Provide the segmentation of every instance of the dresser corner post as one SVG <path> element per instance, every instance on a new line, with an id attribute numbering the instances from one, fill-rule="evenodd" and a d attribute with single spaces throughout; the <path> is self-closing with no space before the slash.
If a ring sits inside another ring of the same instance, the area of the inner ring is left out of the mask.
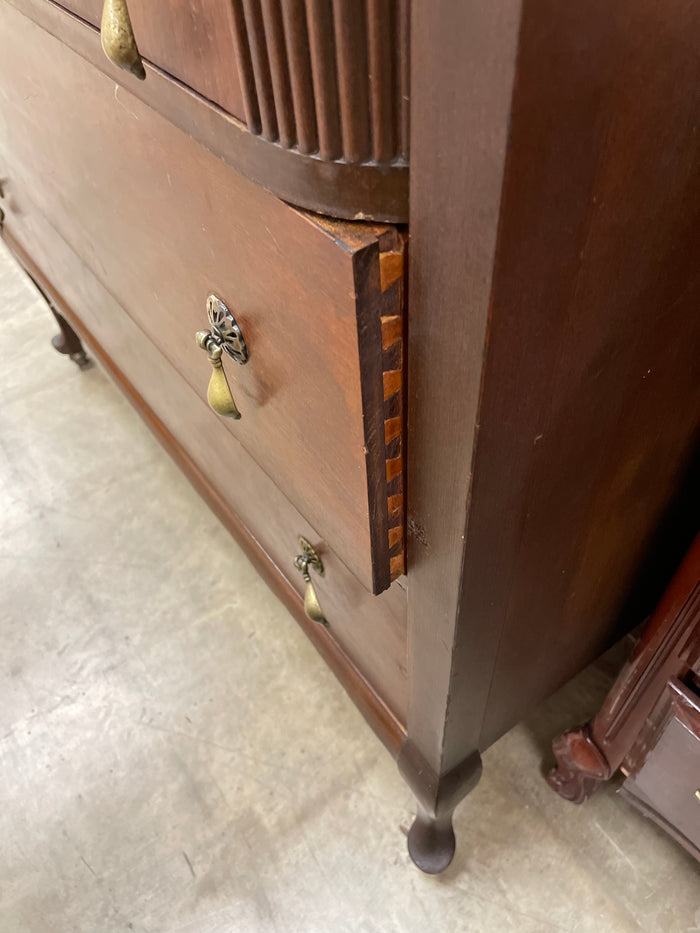
<path id="1" fill-rule="evenodd" d="M 456 844 L 453 822 L 453 814 L 458 804 L 477 784 L 481 776 L 482 766 L 479 751 L 474 751 L 448 772 L 438 777 L 415 746 L 406 738 L 403 743 L 397 761 L 399 770 L 417 798 L 417 813 L 408 835 L 407 845 L 410 857 L 419 869 L 428 874 L 438 874 L 448 867 L 454 856 Z"/>
<path id="2" fill-rule="evenodd" d="M 398 757 L 398 768 L 418 798 L 418 814 L 407 839 L 411 858 L 424 872 L 437 873 L 447 868 L 456 850 L 452 818 L 456 806 L 480 779 L 483 725 L 500 633 L 497 624 L 485 629 L 476 601 L 471 552 L 484 544 L 472 541 L 469 523 L 472 499 L 473 466 L 478 447 L 480 402 L 488 345 L 488 327 L 507 144 L 508 127 L 517 56 L 521 0 L 492 4 L 453 4 L 446 0 L 415 0 L 411 5 L 411 94 L 410 261 L 408 265 L 407 372 L 407 480 L 406 527 L 410 692 L 406 738 Z M 478 157 L 465 164 L 464 139 L 478 139 Z M 451 101 L 449 120 L 435 100 Z M 454 87 L 470 87 L 470 94 L 454 94 Z"/>
<path id="3" fill-rule="evenodd" d="M 57 322 L 60 330 L 61 331 L 52 338 L 52 344 L 56 351 L 67 356 L 81 369 L 85 369 L 90 365 L 90 361 L 84 349 L 81 341 L 78 335 L 64 317 L 49 303 L 49 307 Z"/>

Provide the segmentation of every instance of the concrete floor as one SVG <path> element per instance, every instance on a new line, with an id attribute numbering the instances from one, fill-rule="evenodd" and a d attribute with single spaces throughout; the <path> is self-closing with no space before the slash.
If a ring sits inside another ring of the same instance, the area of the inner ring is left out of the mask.
<path id="1" fill-rule="evenodd" d="M 540 772 L 552 735 L 591 714 L 611 683 L 620 652 L 595 664 L 486 753 L 482 783 L 457 811 L 458 851 L 453 865 L 439 878 L 423 876 L 407 859 L 404 835 L 411 821 L 413 802 L 393 763 L 299 629 L 98 366 L 82 373 L 50 348 L 54 321 L 4 249 L 0 251 L 0 521 L 1 665 L 0 686 L 0 933 L 314 933 L 359 933 L 609 931 L 700 931 L 700 872 L 690 857 L 607 788 L 581 808 L 563 802 L 546 787 Z"/>

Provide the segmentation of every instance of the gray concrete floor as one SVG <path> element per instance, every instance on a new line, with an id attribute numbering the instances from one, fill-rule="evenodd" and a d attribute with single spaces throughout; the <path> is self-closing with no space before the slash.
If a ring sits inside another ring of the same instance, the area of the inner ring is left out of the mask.
<path id="1" fill-rule="evenodd" d="M 392 762 L 300 630 L 98 366 L 83 373 L 51 349 L 52 317 L 3 248 L 0 252 L 0 524 L 0 739 L 0 933 L 313 933 L 400 933 L 468 931 L 592 931 L 700 931 L 700 874 L 690 857 L 607 788 L 581 808 L 563 802 L 546 787 L 540 772 L 553 734 L 591 714 L 609 686 L 620 656 L 609 656 L 585 672 L 485 754 L 483 781 L 457 812 L 458 851 L 453 865 L 439 878 L 423 876 L 410 863 L 404 849 L 413 803 Z"/>

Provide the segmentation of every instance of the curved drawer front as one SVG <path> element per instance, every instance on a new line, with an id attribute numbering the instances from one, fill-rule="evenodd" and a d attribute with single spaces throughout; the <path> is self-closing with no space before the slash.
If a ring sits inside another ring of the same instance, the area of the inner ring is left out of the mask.
<path id="1" fill-rule="evenodd" d="M 400 430 L 400 336 L 401 242 L 394 228 L 316 222 L 252 184 L 10 7 L 0 4 L 1 33 L 13 39 L 2 43 L 0 59 L 0 157 L 8 194 L 31 191 L 31 198 L 116 301 L 171 362 L 200 397 L 205 398 L 211 369 L 194 336 L 207 326 L 207 296 L 215 293 L 231 309 L 242 329 L 251 356 L 246 366 L 223 363 L 242 419 L 221 421 L 223 431 L 232 433 L 333 548 L 368 589 L 381 592 L 403 568 L 400 437 L 392 439 L 384 421 Z"/>
<path id="2" fill-rule="evenodd" d="M 404 222 L 408 220 L 409 100 L 409 0 L 167 0 L 119 0 L 120 17 L 129 16 L 135 44 L 147 68 L 141 81 L 111 65 L 102 52 L 98 36 L 104 0 L 62 0 L 59 7 L 44 0 L 8 0 L 154 107 L 164 103 L 154 67 L 184 84 L 218 107 L 225 133 L 236 137 L 234 167 L 290 202 L 333 216 Z M 186 127 L 200 139 L 196 119 Z M 64 13 L 61 7 L 75 14 L 82 22 Z M 173 81 L 169 96 L 178 95 Z"/>
<path id="3" fill-rule="evenodd" d="M 130 19 L 140 52 L 144 59 L 154 64 L 241 120 L 246 119 L 235 54 L 231 5 L 230 0 L 156 0 L 127 0 Z M 96 28 L 100 29 L 104 0 L 62 0 L 61 6 L 79 16 Z"/>

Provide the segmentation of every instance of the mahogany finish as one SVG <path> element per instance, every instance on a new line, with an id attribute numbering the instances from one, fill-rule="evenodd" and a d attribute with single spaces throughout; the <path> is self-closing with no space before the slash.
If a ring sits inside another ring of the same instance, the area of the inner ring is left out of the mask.
<path id="1" fill-rule="evenodd" d="M 214 292 L 228 304 L 241 326 L 251 357 L 246 367 L 224 364 L 243 420 L 221 422 L 266 470 L 368 588 L 378 593 L 390 585 L 392 574 L 388 521 L 397 526 L 387 475 L 383 412 L 373 399 L 383 393 L 381 318 L 401 314 L 400 281 L 382 289 L 379 255 L 386 248 L 401 259 L 402 241 L 391 228 L 322 226 L 248 182 L 125 92 L 115 95 L 109 80 L 5 6 L 0 15 L 23 41 L 2 53 L 2 155 L 14 168 L 11 183 L 31 196 L 79 257 L 94 268 L 101 282 L 200 395 L 205 394 L 210 368 L 194 337 L 206 324 L 205 301 Z M 55 108 L 49 70 L 60 66 L 65 86 L 79 89 L 81 106 L 66 112 Z M 35 93 L 30 112 L 23 99 L 43 76 L 44 93 Z M 38 124 L 53 143 L 42 147 Z"/>
<path id="2" fill-rule="evenodd" d="M 384 741 L 393 747 L 401 736 L 407 708 L 406 641 L 406 593 L 397 582 L 381 596 L 372 596 L 353 576 L 314 527 L 290 503 L 209 408 L 201 395 L 194 392 L 57 234 L 27 196 L 18 197 L 17 212 L 4 229 L 4 239 L 61 312 L 79 327 L 90 347 L 103 361 L 107 354 L 110 369 L 140 411 L 159 424 L 158 434 L 179 463 L 186 461 L 188 476 L 201 491 L 204 486 L 207 500 L 249 551 L 254 550 L 258 566 L 296 615 L 304 618 L 304 626 L 324 655 L 330 655 L 346 686 L 361 685 L 359 707 L 372 715 L 372 723 Z M 302 605 L 304 583 L 294 564 L 300 534 L 310 540 L 322 555 L 326 574 L 313 580 L 330 625 L 327 629 L 305 618 Z M 82 309 L 79 321 L 71 311 L 74 306 Z M 60 292 L 53 283 L 62 282 Z"/>
<path id="3" fill-rule="evenodd" d="M 565 5 L 548 0 L 470 4 L 415 0 L 412 11 L 411 249 L 408 334 L 408 562 L 411 701 L 403 768 L 443 826 L 458 773 L 466 791 L 478 774 L 478 753 L 651 609 L 700 523 L 691 470 L 700 429 L 700 281 L 697 276 L 700 235 L 700 141 L 694 129 L 700 104 L 700 9 L 675 0 L 670 6 L 632 0 Z M 450 858 L 449 839 L 442 833 L 443 865 Z M 441 102 L 450 99 L 449 120 Z"/>
<path id="4" fill-rule="evenodd" d="M 453 809 L 480 777 L 482 752 L 532 707 L 653 609 L 700 523 L 696 477 L 700 414 L 700 278 L 700 138 L 695 131 L 700 102 L 700 10 L 680 0 L 594 0 L 584 6 L 538 0 L 454 4 L 446 0 L 412 0 L 410 57 L 408 3 L 370 0 L 358 5 L 340 0 L 237 0 L 231 8 L 248 127 L 147 61 L 145 81 L 137 81 L 106 61 L 96 30 L 47 0 L 0 0 L 0 157 L 8 191 L 5 231 L 11 245 L 79 332 L 86 335 L 235 532 L 242 534 L 272 583 L 298 606 L 303 581 L 292 565 L 299 533 L 321 548 L 327 575 L 314 581 L 331 630 L 310 629 L 390 746 L 420 805 L 408 849 L 424 871 L 441 871 L 454 855 Z M 252 354 L 246 367 L 226 369 L 244 417 L 235 424 L 221 423 L 203 402 L 208 366 L 194 342 L 209 291 L 219 293 L 238 317 Z M 403 314 L 406 231 L 306 216 L 270 194 L 340 216 L 406 220 L 409 125 L 411 161 L 408 314 Z"/>
<path id="5" fill-rule="evenodd" d="M 190 87 L 234 116 L 244 120 L 243 99 L 233 47 L 233 26 L 229 0 L 170 0 L 166 3 L 154 3 L 150 0 L 128 0 L 129 14 L 141 56 Z M 60 0 L 60 5 L 99 29 L 102 15 L 103 0 Z"/>
<path id="6" fill-rule="evenodd" d="M 402 98 L 408 95 L 403 65 L 408 37 L 408 0 L 310 0 L 305 4 L 300 0 L 232 0 L 235 41 L 244 100 L 246 121 L 250 130 L 287 148 L 298 145 L 303 152 L 316 152 L 325 162 L 340 159 L 355 165 L 371 161 L 383 166 L 388 173 L 394 171 L 393 161 L 407 158 L 408 146 Z"/>
<path id="7" fill-rule="evenodd" d="M 700 859 L 700 798 L 695 797 L 700 783 L 700 695 L 692 690 L 700 677 L 700 540 L 698 536 L 658 607 L 631 656 L 593 721 L 559 737 L 552 743 L 558 766 L 547 776 L 549 785 L 567 800 L 581 804 L 620 768 L 628 777 L 623 787 L 624 795 L 679 840 Z"/>
<path id="8" fill-rule="evenodd" d="M 488 746 L 526 708 L 558 687 L 620 634 L 651 612 L 700 524 L 693 462 L 700 437 L 700 278 L 700 141 L 692 129 L 700 106 L 700 8 L 673 0 L 661 10 L 653 0 L 562 4 L 550 1 L 524 4 L 494 279 L 470 523 L 475 548 L 468 562 L 466 613 L 498 624 L 499 640 L 480 742 Z M 499 426 L 516 422 L 516 432 Z"/>
<path id="9" fill-rule="evenodd" d="M 395 221 L 407 220 L 406 175 L 409 153 L 408 126 L 408 61 L 409 19 L 408 0 L 302 0 L 204 0 L 155 3 L 150 0 L 129 0 L 128 8 L 141 57 L 170 74 L 247 125 L 247 131 L 280 148 L 319 161 L 317 185 L 320 189 L 325 176 L 351 181 L 356 204 L 352 212 L 328 190 L 324 207 L 306 202 L 301 188 L 293 201 L 338 216 L 362 216 Z M 61 0 L 61 5 L 100 29 L 102 0 Z M 298 157 L 285 163 L 292 179 L 302 169 Z M 266 182 L 272 190 L 278 191 L 273 173 Z M 377 191 L 366 191 L 365 175 Z"/>

